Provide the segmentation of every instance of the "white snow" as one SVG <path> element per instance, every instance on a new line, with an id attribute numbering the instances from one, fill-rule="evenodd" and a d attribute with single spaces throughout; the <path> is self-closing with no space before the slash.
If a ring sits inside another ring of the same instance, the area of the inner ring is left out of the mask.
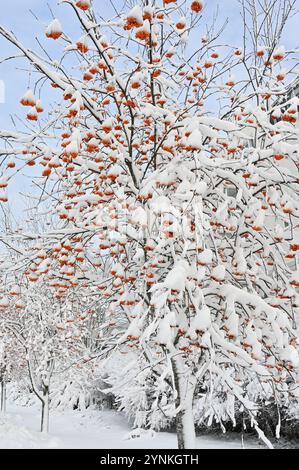
<path id="1" fill-rule="evenodd" d="M 48 26 L 46 30 L 46 34 L 49 38 L 50 35 L 57 34 L 57 36 L 60 34 L 62 34 L 62 28 L 61 24 L 58 19 L 54 19 Z"/>
<path id="2" fill-rule="evenodd" d="M 200 311 L 197 314 L 191 321 L 190 330 L 190 335 L 192 339 L 195 339 L 197 335 L 197 332 L 205 331 L 210 327 L 211 323 L 210 309 L 205 305 L 204 305 Z"/>
<path id="3" fill-rule="evenodd" d="M 49 435 L 41 434 L 39 430 L 39 410 L 37 406 L 24 407 L 14 404 L 9 404 L 7 414 L 0 414 L 0 449 L 39 449 L 56 448 L 75 449 L 79 448 L 86 449 L 171 449 L 177 448 L 176 433 L 162 432 L 133 432 L 128 424 L 125 416 L 110 410 L 87 410 L 83 412 L 75 411 L 58 412 L 58 411 L 51 412 L 50 431 Z M 243 446 L 240 436 L 226 435 L 213 436 L 209 435 L 197 437 L 196 442 L 198 449 L 207 449 L 226 448 L 230 449 L 247 448 L 262 448 L 263 444 L 254 439 L 245 436 Z"/>
<path id="4" fill-rule="evenodd" d="M 141 25 L 143 22 L 143 16 L 141 8 L 139 5 L 135 5 L 137 6 L 134 6 L 127 16 L 127 18 L 136 20 L 137 23 Z"/>
<path id="5" fill-rule="evenodd" d="M 194 129 L 188 138 L 187 143 L 187 144 L 195 150 L 200 150 L 202 147 L 202 136 L 201 132 L 197 129 L 195 129 L 195 131 Z"/>

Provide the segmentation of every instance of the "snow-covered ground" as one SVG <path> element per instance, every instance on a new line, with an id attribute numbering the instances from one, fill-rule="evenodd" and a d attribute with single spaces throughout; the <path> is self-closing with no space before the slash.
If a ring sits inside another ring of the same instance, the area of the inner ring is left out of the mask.
<path id="1" fill-rule="evenodd" d="M 130 438 L 130 430 L 125 417 L 114 411 L 89 410 L 85 412 L 70 411 L 66 412 L 52 412 L 50 423 L 50 434 L 44 437 L 39 431 L 39 410 L 35 407 L 23 407 L 12 404 L 8 406 L 8 412 L 0 415 L 0 449 L 41 448 L 51 448 L 114 449 L 118 448 L 127 449 L 176 449 L 176 438 L 175 434 L 163 432 L 150 434 L 135 438 Z M 197 438 L 197 445 L 199 449 L 227 448 L 231 449 L 244 448 L 264 448 L 264 444 L 246 436 L 242 445 L 241 437 L 235 437 L 223 435 L 218 437 L 210 436 L 202 436 Z"/>

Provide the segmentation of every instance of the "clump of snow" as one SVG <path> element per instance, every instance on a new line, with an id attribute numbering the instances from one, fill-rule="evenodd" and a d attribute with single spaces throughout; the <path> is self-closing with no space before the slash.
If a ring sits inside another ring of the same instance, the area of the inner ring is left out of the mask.
<path id="1" fill-rule="evenodd" d="M 126 440 L 136 439 L 143 438 L 152 439 L 156 437 L 156 432 L 152 430 L 148 430 L 141 428 L 136 428 L 128 433 L 124 438 Z"/>
<path id="2" fill-rule="evenodd" d="M 48 38 L 57 39 L 61 36 L 63 32 L 61 24 L 58 19 L 54 19 L 48 26 L 46 29 L 46 33 L 45 33 Z"/>
<path id="3" fill-rule="evenodd" d="M 18 449 L 25 448 L 30 449 L 49 448 L 57 448 L 61 446 L 62 442 L 58 439 L 49 435 L 46 435 L 39 432 L 27 428 L 24 424 L 21 415 L 4 414 L 0 414 L 0 448 L 5 449 Z"/>

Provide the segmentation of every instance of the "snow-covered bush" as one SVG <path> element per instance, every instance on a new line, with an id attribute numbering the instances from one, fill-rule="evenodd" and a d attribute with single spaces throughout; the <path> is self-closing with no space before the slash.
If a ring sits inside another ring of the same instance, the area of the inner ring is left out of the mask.
<path id="1" fill-rule="evenodd" d="M 92 403 L 92 391 L 90 390 L 90 386 L 83 374 L 79 377 L 76 373 L 72 378 L 72 374 L 70 374 L 70 377 L 65 377 L 62 382 L 58 374 L 56 379 L 52 385 L 52 392 L 50 396 L 50 405 L 52 409 L 57 409 L 61 410 L 72 409 L 84 410 L 89 407 Z"/>

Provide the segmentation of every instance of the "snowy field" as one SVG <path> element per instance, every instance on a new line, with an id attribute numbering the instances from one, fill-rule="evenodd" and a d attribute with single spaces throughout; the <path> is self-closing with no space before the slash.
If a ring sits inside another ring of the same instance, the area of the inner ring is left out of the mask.
<path id="1" fill-rule="evenodd" d="M 138 449 L 172 449 L 176 448 L 176 434 L 163 432 L 150 434 L 135 438 L 130 437 L 131 432 L 125 417 L 112 411 L 89 410 L 85 412 L 70 411 L 61 413 L 55 412 L 51 413 L 50 432 L 49 436 L 43 436 L 39 431 L 39 410 L 35 407 L 25 407 L 10 405 L 6 414 L 0 416 L 0 449 L 36 449 L 61 448 L 74 449 L 78 448 L 87 449 Z M 197 449 L 225 448 L 232 449 L 241 449 L 264 448 L 263 443 L 246 436 L 243 442 L 238 436 L 226 435 L 216 437 L 210 436 L 197 437 Z"/>

